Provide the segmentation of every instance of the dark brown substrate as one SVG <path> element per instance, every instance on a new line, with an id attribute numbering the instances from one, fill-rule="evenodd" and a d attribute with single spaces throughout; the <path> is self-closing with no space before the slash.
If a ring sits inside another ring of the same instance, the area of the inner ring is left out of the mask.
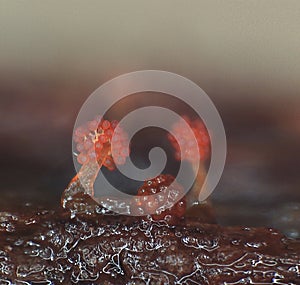
<path id="1" fill-rule="evenodd" d="M 41 211 L 29 217 L 21 214 L 1 213 L 0 223 L 0 284 L 183 284 L 300 284 L 300 242 L 288 239 L 274 229 L 259 228 L 223 227 L 212 224 L 205 224 L 194 218 L 186 218 L 177 222 L 175 226 L 163 221 L 154 221 L 150 219 L 113 215 L 98 206 L 92 206 L 88 210 L 77 214 L 71 219 L 69 212 L 64 210 L 52 211 Z"/>

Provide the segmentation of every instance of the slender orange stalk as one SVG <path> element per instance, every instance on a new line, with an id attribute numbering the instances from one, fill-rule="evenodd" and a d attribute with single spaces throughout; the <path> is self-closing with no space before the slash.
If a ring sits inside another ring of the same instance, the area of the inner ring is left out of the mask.
<path id="1" fill-rule="evenodd" d="M 183 117 L 183 118 L 189 126 L 193 133 L 193 135 L 196 139 L 198 145 L 193 145 L 193 137 L 189 137 L 190 133 L 185 130 L 185 125 L 180 122 L 176 122 L 173 126 L 173 131 L 176 135 L 179 141 L 176 141 L 174 137 L 170 135 L 168 137 L 175 151 L 175 158 L 180 161 L 181 160 L 185 160 L 190 162 L 194 171 L 196 175 L 195 183 L 192 188 L 187 195 L 187 206 L 190 207 L 199 204 L 198 197 L 206 176 L 206 170 L 203 163 L 210 155 L 210 142 L 208 132 L 204 124 L 200 119 L 192 120 L 187 117 Z M 195 159 L 196 155 L 199 150 L 200 158 L 200 164 Z M 200 168 L 197 170 L 198 163 Z"/>
<path id="2" fill-rule="evenodd" d="M 94 197 L 94 183 L 98 174 L 98 173 L 102 166 L 110 151 L 110 144 L 106 143 L 101 152 L 101 154 L 98 158 L 90 159 L 87 163 L 83 164 L 78 173 L 73 178 L 67 187 L 64 191 L 61 198 L 61 203 L 64 208 L 67 206 L 67 201 L 71 200 L 73 196 L 79 193 L 90 195 L 92 197 Z"/>

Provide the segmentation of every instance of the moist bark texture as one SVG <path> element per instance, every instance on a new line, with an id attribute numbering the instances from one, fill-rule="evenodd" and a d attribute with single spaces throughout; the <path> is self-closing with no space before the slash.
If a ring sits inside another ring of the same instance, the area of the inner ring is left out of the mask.
<path id="1" fill-rule="evenodd" d="M 0 284 L 300 284 L 300 242 L 289 239 L 273 229 L 260 228 L 227 227 L 211 224 L 205 224 L 194 218 L 187 217 L 171 224 L 164 220 L 156 221 L 146 218 L 115 215 L 97 205 L 90 204 L 90 208 L 83 206 L 72 219 L 69 211 L 61 209 L 57 211 L 40 211 L 30 216 L 17 213 L 1 212 L 0 217 Z M 80 209 L 80 201 L 75 208 Z"/>

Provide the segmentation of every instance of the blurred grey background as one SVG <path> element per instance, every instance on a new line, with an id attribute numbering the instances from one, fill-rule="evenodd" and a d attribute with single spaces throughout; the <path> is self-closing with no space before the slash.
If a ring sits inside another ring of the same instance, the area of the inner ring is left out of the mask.
<path id="1" fill-rule="evenodd" d="M 300 237 L 300 178 L 298 173 L 300 162 L 300 2 L 288 0 L 219 1 L 212 0 L 200 1 L 44 1 L 12 1 L 0 0 L 0 148 L 1 208 L 5 209 L 21 203 L 52 205 L 58 202 L 60 194 L 74 173 L 71 152 L 71 138 L 73 125 L 81 105 L 96 88 L 109 79 L 126 72 L 147 69 L 158 69 L 174 72 L 193 80 L 211 97 L 224 121 L 228 142 L 228 158 L 223 177 L 212 197 L 219 222 L 225 224 L 276 226 L 291 236 Z"/>

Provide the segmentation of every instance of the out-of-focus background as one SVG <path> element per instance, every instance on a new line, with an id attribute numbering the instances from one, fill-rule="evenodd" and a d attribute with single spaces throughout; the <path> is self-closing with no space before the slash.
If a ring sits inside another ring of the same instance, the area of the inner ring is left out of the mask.
<path id="1" fill-rule="evenodd" d="M 104 82 L 118 75 L 136 70 L 156 69 L 174 72 L 193 80 L 209 95 L 218 109 L 225 125 L 228 142 L 228 157 L 224 173 L 219 185 L 211 197 L 219 222 L 226 225 L 275 226 L 291 237 L 300 237 L 300 146 L 300 1 L 259 0 L 247 1 L 180 1 L 174 0 L 158 1 L 10 1 L 0 0 L 0 154 L 0 207 L 4 210 L 20 203 L 51 206 L 58 203 L 60 194 L 74 173 L 71 149 L 71 139 L 74 123 L 80 107 L 90 94 Z"/>

